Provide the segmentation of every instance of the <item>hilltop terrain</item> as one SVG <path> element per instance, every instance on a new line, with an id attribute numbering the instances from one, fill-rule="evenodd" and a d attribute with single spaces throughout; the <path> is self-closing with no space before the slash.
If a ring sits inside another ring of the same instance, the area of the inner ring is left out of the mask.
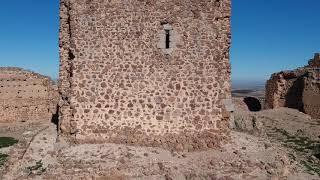
<path id="1" fill-rule="evenodd" d="M 229 143 L 219 148 L 197 152 L 178 152 L 157 148 L 111 144 L 83 144 L 79 145 L 71 143 L 61 137 L 57 136 L 55 125 L 46 123 L 23 125 L 2 126 L 0 135 L 14 137 L 19 140 L 19 143 L 10 148 L 2 150 L 8 153 L 10 157 L 2 171 L 4 179 L 271 179 L 319 179 L 320 174 L 319 157 L 319 143 L 320 121 L 313 119 L 306 115 L 295 110 L 284 108 L 273 110 L 266 110 L 258 112 L 250 112 L 240 107 L 243 105 L 236 105 L 235 120 L 235 126 L 231 132 L 231 139 Z"/>

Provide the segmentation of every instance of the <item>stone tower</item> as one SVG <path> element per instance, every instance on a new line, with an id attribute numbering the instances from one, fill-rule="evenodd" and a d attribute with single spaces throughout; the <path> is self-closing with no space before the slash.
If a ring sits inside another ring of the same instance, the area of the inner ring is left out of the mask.
<path id="1" fill-rule="evenodd" d="M 228 139 L 229 113 L 226 106 L 229 102 L 231 97 L 229 51 L 231 38 L 230 27 L 231 0 L 161 0 L 157 1 L 145 0 L 61 0 L 60 16 L 61 20 L 60 35 L 60 54 L 61 58 L 60 71 L 60 129 L 63 134 L 71 135 L 79 142 L 103 142 L 124 143 L 136 145 L 158 146 L 171 149 L 186 150 L 195 150 L 208 148 L 216 146 Z"/>

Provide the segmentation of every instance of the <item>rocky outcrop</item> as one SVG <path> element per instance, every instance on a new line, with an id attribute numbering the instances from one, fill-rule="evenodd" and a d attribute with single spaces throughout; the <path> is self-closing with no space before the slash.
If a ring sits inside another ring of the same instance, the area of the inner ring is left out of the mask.
<path id="1" fill-rule="evenodd" d="M 320 96 L 319 92 L 320 78 L 320 58 L 318 52 L 313 59 L 309 61 L 309 65 L 295 70 L 289 71 L 283 71 L 272 75 L 270 81 L 269 79 L 266 85 L 266 108 L 272 108 L 287 107 L 297 109 L 310 115 L 315 118 L 320 118 L 319 114 L 320 104 Z"/>
<path id="2" fill-rule="evenodd" d="M 52 117 L 56 112 L 58 96 L 57 88 L 52 80 L 48 77 L 29 71 L 20 68 L 10 67 L 1 67 L 0 70 L 0 123 L 23 122 L 46 121 L 50 121 Z"/>

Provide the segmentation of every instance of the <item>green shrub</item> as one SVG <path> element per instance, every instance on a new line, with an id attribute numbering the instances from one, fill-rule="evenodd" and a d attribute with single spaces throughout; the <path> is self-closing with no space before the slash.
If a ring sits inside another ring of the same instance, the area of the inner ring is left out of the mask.
<path id="1" fill-rule="evenodd" d="M 9 147 L 17 143 L 19 141 L 11 137 L 0 137 L 0 148 Z"/>

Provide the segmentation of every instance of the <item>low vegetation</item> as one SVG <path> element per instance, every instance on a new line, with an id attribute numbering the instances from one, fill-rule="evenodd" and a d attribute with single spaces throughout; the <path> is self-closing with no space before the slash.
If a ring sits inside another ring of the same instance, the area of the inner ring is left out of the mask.
<path id="1" fill-rule="evenodd" d="M 3 148 L 9 147 L 17 143 L 19 141 L 11 137 L 0 137 L 0 149 Z M 2 167 L 6 161 L 8 157 L 8 155 L 6 154 L 0 153 L 0 167 Z"/>
<path id="2" fill-rule="evenodd" d="M 19 141 L 11 137 L 0 137 L 0 148 L 10 147 L 11 146 L 17 143 Z"/>
<path id="3" fill-rule="evenodd" d="M 27 169 L 29 176 L 32 175 L 40 175 L 47 170 L 46 169 L 46 168 L 43 167 L 43 164 L 41 160 L 39 162 L 38 160 L 34 166 L 27 167 Z"/>
<path id="4" fill-rule="evenodd" d="M 295 154 L 301 158 L 297 158 L 300 162 L 306 169 L 310 174 L 318 174 L 320 177 L 320 157 L 319 159 L 320 151 L 320 142 L 318 141 L 311 140 L 310 138 L 293 135 L 291 135 L 286 131 L 282 129 L 275 129 L 275 130 L 279 135 L 278 140 L 283 143 L 284 146 L 293 150 L 294 150 Z M 296 159 L 293 154 L 291 157 L 294 157 L 295 161 Z"/>
<path id="5" fill-rule="evenodd" d="M 0 167 L 4 165 L 5 162 L 8 157 L 8 155 L 0 153 Z"/>

